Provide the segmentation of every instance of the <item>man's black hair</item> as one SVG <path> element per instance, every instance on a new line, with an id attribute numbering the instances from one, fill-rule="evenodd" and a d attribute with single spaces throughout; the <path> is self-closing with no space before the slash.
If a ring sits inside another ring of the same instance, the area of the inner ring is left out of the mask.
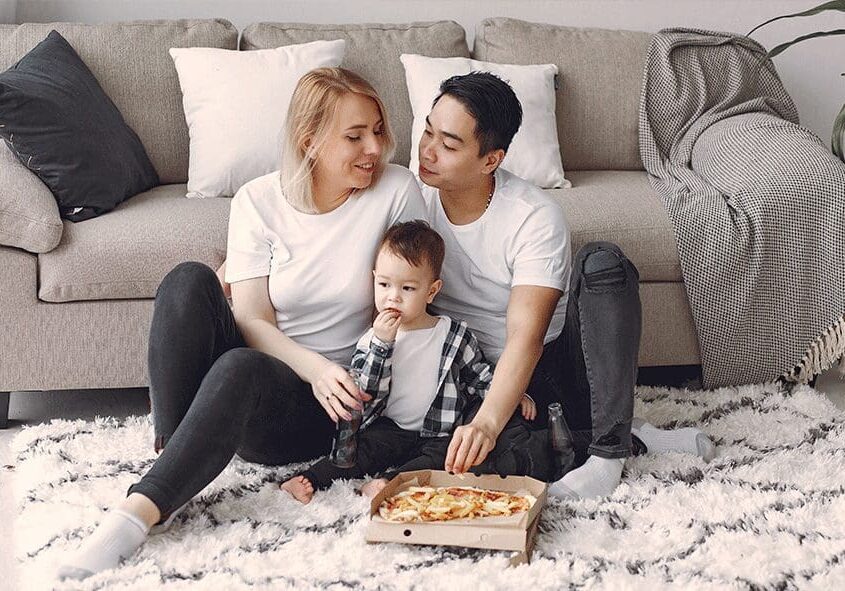
<path id="1" fill-rule="evenodd" d="M 479 156 L 486 154 L 493 150 L 500 149 L 507 151 L 522 122 L 522 107 L 511 86 L 496 75 L 486 72 L 474 71 L 468 74 L 450 77 L 441 83 L 438 96 L 433 101 L 434 106 L 442 96 L 447 95 L 460 102 L 475 120 L 475 135 L 479 145 Z"/>

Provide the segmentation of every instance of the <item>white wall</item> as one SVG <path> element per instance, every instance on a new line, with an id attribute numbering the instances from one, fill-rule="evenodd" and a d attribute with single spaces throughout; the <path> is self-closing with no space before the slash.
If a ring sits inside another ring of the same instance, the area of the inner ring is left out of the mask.
<path id="1" fill-rule="evenodd" d="M 565 25 L 625 29 L 654 32 L 664 27 L 683 26 L 745 33 L 764 20 L 782 14 L 802 11 L 819 4 L 821 0 L 442 0 L 56 0 L 0 0 L 0 20 L 8 18 L 7 22 L 41 22 L 58 21 L 99 22 L 136 19 L 203 17 L 224 17 L 241 29 L 250 23 L 262 21 L 328 23 L 361 22 L 401 22 L 448 19 L 455 20 L 466 29 L 471 48 L 475 25 L 485 17 L 504 16 Z M 776 58 L 775 62 L 787 88 L 798 105 L 802 123 L 817 133 L 829 145 L 832 122 L 845 100 L 845 77 L 839 76 L 845 69 L 845 36 L 807 41 Z M 757 40 L 769 47 L 814 30 L 845 28 L 845 13 L 827 13 L 820 16 L 776 22 L 754 35 Z"/>

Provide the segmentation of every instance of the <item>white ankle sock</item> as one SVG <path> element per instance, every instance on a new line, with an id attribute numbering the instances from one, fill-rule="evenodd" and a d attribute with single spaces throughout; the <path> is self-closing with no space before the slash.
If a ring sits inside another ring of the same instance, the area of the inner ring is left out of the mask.
<path id="1" fill-rule="evenodd" d="M 707 435 L 698 429 L 690 427 L 670 430 L 659 429 L 639 418 L 632 419 L 632 433 L 642 440 L 650 452 L 663 452 L 672 451 L 697 455 L 708 462 L 714 458 L 716 454 L 715 446 Z"/>
<path id="2" fill-rule="evenodd" d="M 59 578 L 83 579 L 97 572 L 117 567 L 122 559 L 128 558 L 140 547 L 147 537 L 148 529 L 140 519 L 125 511 L 117 509 L 109 512 L 91 535 L 85 539 L 79 549 L 68 558 L 60 567 L 58 573 Z"/>
<path id="3" fill-rule="evenodd" d="M 612 459 L 601 458 L 596 456 L 590 456 L 584 465 L 567 473 L 559 480 L 549 486 L 548 493 L 559 498 L 582 499 L 605 496 L 611 494 L 619 484 L 625 460 L 624 458 Z"/>

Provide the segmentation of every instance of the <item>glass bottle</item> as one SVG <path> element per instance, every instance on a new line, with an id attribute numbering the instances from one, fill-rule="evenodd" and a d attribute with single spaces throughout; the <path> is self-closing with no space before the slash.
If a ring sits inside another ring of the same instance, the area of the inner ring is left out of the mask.
<path id="1" fill-rule="evenodd" d="M 573 443 L 572 435 L 565 421 L 560 403 L 555 402 L 548 406 L 548 425 L 550 445 L 553 451 L 556 472 L 555 480 L 559 479 L 565 474 L 572 469 L 575 461 L 575 453 Z"/>
<path id="2" fill-rule="evenodd" d="M 339 418 L 331 452 L 329 458 L 334 465 L 340 468 L 350 468 L 355 465 L 357 458 L 357 433 L 360 427 L 363 415 L 362 411 L 356 408 L 348 409 L 352 417 L 351 419 Z M 350 368 L 349 373 L 358 388 L 362 390 L 363 381 L 360 372 Z"/>

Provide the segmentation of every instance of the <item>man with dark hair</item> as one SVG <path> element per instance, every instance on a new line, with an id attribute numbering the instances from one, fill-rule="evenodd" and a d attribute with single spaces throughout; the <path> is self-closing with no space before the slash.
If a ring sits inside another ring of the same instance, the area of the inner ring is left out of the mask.
<path id="1" fill-rule="evenodd" d="M 442 276 L 445 285 L 433 304 L 435 312 L 464 320 L 476 336 L 486 357 L 496 364 L 492 385 L 475 417 L 467 424 L 456 428 L 446 456 L 445 469 L 462 472 L 484 461 L 525 392 L 537 402 L 537 426 L 547 425 L 547 404 L 560 401 L 580 455 L 590 454 L 585 463 L 550 486 L 550 494 L 580 498 L 608 495 L 619 483 L 625 458 L 632 453 L 633 403 L 641 325 L 637 270 L 614 243 L 592 242 L 579 250 L 572 265 L 570 234 L 562 208 L 540 189 L 499 167 L 521 122 L 522 108 L 510 85 L 490 73 L 475 72 L 445 80 L 431 109 L 419 147 L 419 175 L 431 225 L 445 239 L 446 255 Z M 652 450 L 686 451 L 707 457 L 713 454 L 712 442 L 695 428 L 664 432 L 634 418 L 634 433 Z"/>

